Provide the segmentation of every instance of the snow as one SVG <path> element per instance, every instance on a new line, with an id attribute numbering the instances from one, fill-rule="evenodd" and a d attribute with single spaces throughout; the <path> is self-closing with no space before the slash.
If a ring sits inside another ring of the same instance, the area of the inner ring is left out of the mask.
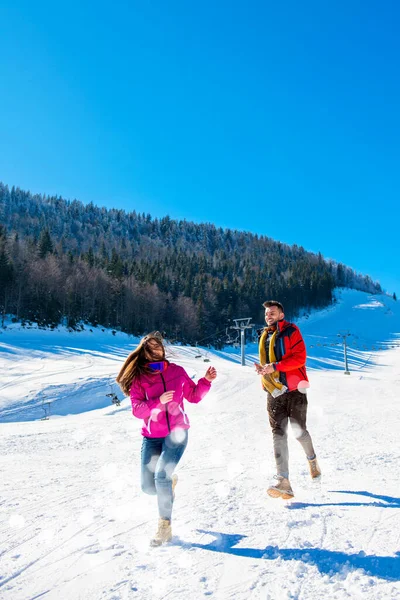
<path id="1" fill-rule="evenodd" d="M 291 502 L 268 498 L 265 490 L 275 469 L 264 394 L 251 363 L 257 359 L 255 344 L 246 346 L 246 366 L 240 366 L 240 349 L 201 350 L 201 359 L 196 348 L 173 346 L 169 356 L 197 380 L 212 363 L 219 375 L 207 397 L 198 405 L 186 404 L 191 423 L 188 447 L 177 470 L 179 477 L 174 508 L 172 543 L 156 549 L 148 546 L 157 524 L 156 499 L 140 492 L 140 421 L 132 417 L 128 398 L 115 407 L 105 395 L 112 391 L 123 397 L 113 379 L 138 339 L 98 328 L 72 333 L 62 328 L 52 331 L 9 324 L 0 336 L 0 598 L 16 600 L 52 599 L 113 600 L 137 599 L 146 600 L 216 598 L 238 600 L 391 599 L 400 598 L 399 433 L 398 389 L 400 382 L 400 303 L 386 296 L 341 290 L 336 305 L 298 320 L 308 346 L 310 383 L 308 425 L 323 473 L 320 483 L 311 482 L 300 444 L 290 435 L 290 480 L 296 496 Z M 338 342 L 337 332 L 349 331 L 349 375 L 344 374 L 343 347 L 330 345 Z M 49 420 L 44 420 L 43 399 L 51 403 Z"/>

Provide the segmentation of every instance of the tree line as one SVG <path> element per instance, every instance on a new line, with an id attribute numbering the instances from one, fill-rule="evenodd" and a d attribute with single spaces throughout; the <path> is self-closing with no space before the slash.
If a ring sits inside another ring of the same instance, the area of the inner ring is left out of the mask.
<path id="1" fill-rule="evenodd" d="M 283 303 L 288 317 L 293 319 L 300 310 L 324 307 L 332 302 L 332 293 L 335 286 L 348 287 L 374 293 L 382 291 L 379 284 L 340 263 L 325 260 L 322 255 L 308 252 L 301 246 L 290 246 L 267 237 L 240 231 L 218 228 L 211 223 L 200 224 L 166 217 L 157 219 L 148 214 L 105 208 L 53 196 L 39 195 L 0 183 L 0 309 L 3 315 L 10 314 L 23 321 L 34 321 L 46 326 L 55 326 L 62 323 L 74 328 L 81 322 L 104 326 L 139 335 L 153 329 L 162 330 L 171 339 L 192 343 L 206 340 L 213 344 L 223 343 L 223 335 L 219 335 L 233 318 L 251 316 L 256 323 L 263 323 L 262 301 L 273 297 Z"/>

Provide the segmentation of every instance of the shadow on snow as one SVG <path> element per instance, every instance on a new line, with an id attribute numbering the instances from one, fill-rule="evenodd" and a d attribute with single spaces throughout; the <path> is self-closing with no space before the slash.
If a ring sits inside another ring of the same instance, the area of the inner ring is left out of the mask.
<path id="1" fill-rule="evenodd" d="M 294 560 L 316 566 L 321 574 L 332 575 L 344 570 L 362 569 L 366 574 L 386 580 L 400 581 L 400 551 L 394 556 L 387 556 L 367 555 L 363 552 L 356 554 L 349 554 L 339 551 L 326 550 L 321 548 L 280 548 L 276 546 L 268 546 L 262 549 L 252 548 L 236 547 L 236 545 L 248 536 L 237 534 L 227 534 L 202 530 L 197 530 L 201 533 L 211 535 L 216 539 L 207 544 L 195 543 L 186 543 L 178 540 L 176 544 L 184 548 L 198 548 L 214 552 L 255 559 L 271 560 L 280 559 L 288 561 Z"/>
<path id="2" fill-rule="evenodd" d="M 287 509 L 292 510 L 301 509 L 309 507 L 338 506 L 360 506 L 384 508 L 400 508 L 400 498 L 396 498 L 388 496 L 374 494 L 366 491 L 356 491 L 334 490 L 330 490 L 329 493 L 335 493 L 359 495 L 375 499 L 373 502 L 337 502 L 315 503 L 309 503 L 293 502 L 287 505 Z"/>
<path id="3" fill-rule="evenodd" d="M 194 547 L 214 552 L 225 553 L 235 556 L 267 560 L 273 560 L 279 558 L 283 560 L 296 560 L 308 564 L 316 566 L 321 574 L 332 575 L 346 569 L 361 569 L 367 574 L 381 579 L 399 581 L 400 577 L 400 551 L 393 556 L 366 555 L 363 551 L 356 554 L 349 554 L 339 551 L 328 550 L 320 548 L 280 548 L 276 546 L 268 546 L 262 549 L 237 547 L 240 542 L 248 536 L 237 534 L 227 534 L 202 530 L 197 530 L 201 533 L 213 536 L 214 540 L 207 544 L 176 542 L 183 547 L 192 548 Z M 337 490 L 332 493 L 350 494 L 364 496 L 376 500 L 371 502 L 344 502 L 319 504 L 293 503 L 286 507 L 291 510 L 319 506 L 368 506 L 384 508 L 400 508 L 400 498 L 375 494 L 365 491 L 351 491 Z"/>

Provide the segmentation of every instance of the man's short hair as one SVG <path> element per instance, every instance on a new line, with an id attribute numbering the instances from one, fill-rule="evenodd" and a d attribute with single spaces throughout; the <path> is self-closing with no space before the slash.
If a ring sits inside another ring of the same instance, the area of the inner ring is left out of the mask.
<path id="1" fill-rule="evenodd" d="M 278 307 L 283 313 L 284 311 L 283 305 L 279 302 L 274 300 L 270 300 L 265 302 L 264 301 L 263 306 L 266 308 L 274 306 Z"/>

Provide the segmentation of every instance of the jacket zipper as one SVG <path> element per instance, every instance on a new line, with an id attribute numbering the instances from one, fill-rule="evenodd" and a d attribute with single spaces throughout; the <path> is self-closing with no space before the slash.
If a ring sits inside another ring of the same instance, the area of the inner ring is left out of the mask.
<path id="1" fill-rule="evenodd" d="M 281 352 L 282 357 L 281 360 L 282 360 L 285 353 L 284 350 L 284 343 L 282 338 L 280 338 Z"/>
<path id="2" fill-rule="evenodd" d="M 284 353 L 285 355 L 284 348 L 284 344 L 283 340 L 281 336 L 281 331 L 278 330 L 276 338 L 274 347 L 275 353 L 276 362 L 278 362 L 283 359 Z M 280 357 L 277 352 L 278 348 L 280 352 Z M 270 358 L 269 356 L 269 360 L 270 362 Z"/>
<path id="3" fill-rule="evenodd" d="M 165 406 L 166 408 L 166 417 L 169 434 L 171 432 L 169 418 L 168 408 L 168 404 L 167 402 Z M 168 391 L 167 390 L 165 380 L 161 372 L 160 375 L 161 376 L 164 388 L 164 392 Z"/>

